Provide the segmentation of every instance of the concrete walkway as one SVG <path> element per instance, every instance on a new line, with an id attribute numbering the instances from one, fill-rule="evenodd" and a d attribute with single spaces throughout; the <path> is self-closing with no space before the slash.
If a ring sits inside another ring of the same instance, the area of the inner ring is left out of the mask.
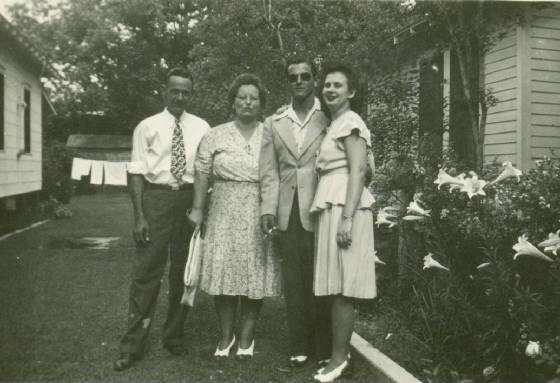
<path id="1" fill-rule="evenodd" d="M 216 361 L 211 356 L 217 340 L 217 323 L 211 298 L 203 294 L 199 295 L 195 308 L 190 313 L 186 328 L 190 354 L 185 357 L 173 357 L 160 347 L 160 338 L 166 305 L 167 286 L 164 280 L 152 331 L 149 349 L 144 359 L 128 371 L 117 373 L 112 370 L 112 361 L 117 356 L 119 339 L 125 328 L 127 308 L 127 296 L 134 245 L 131 238 L 132 222 L 131 206 L 125 193 L 100 193 L 95 195 L 75 197 L 70 206 L 74 213 L 72 218 L 50 222 L 0 241 L 0 305 L 2 312 L 0 319 L 0 381 L 164 381 L 201 382 L 229 381 L 244 382 L 291 382 L 312 381 L 313 367 L 292 371 L 284 369 L 287 343 L 284 307 L 280 298 L 266 300 L 259 325 L 256 340 L 256 354 L 253 360 L 241 363 L 232 358 L 225 361 Z M 356 358 L 355 373 L 351 381 L 368 382 L 388 381 L 360 358 Z M 84 237 L 120 237 L 106 249 L 83 248 L 78 240 Z"/>

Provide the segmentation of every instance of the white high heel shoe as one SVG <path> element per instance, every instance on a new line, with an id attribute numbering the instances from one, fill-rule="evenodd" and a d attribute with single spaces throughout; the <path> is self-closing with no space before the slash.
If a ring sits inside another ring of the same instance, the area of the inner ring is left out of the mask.
<path id="1" fill-rule="evenodd" d="M 324 369 L 331 359 L 329 358 L 325 359 L 323 359 L 318 361 L 317 363 L 319 367 L 319 368 L 316 372 L 317 374 L 321 374 Z M 347 358 L 348 363 L 351 364 L 351 353 L 348 353 Z M 347 373 L 345 371 L 345 373 L 343 375 Z"/>
<path id="2" fill-rule="evenodd" d="M 219 348 L 219 344 L 216 348 L 214 355 L 216 357 L 228 357 L 232 348 L 234 344 L 236 339 L 234 335 L 229 345 L 225 348 L 221 350 Z"/>
<path id="3" fill-rule="evenodd" d="M 239 346 L 236 354 L 236 357 L 239 359 L 251 358 L 253 357 L 254 345 L 254 338 L 251 344 L 248 348 L 244 349 L 243 349 L 240 347 Z"/>
<path id="4" fill-rule="evenodd" d="M 348 359 L 341 363 L 341 364 L 331 371 L 327 373 L 323 373 L 324 368 L 320 369 L 317 374 L 314 375 L 314 380 L 323 383 L 327 383 L 332 382 L 343 375 L 345 371 L 349 366 L 349 362 Z"/>

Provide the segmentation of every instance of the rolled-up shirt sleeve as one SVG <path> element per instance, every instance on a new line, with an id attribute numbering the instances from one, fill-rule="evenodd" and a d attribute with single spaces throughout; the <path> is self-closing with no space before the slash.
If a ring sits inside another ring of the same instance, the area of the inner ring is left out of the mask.
<path id="1" fill-rule="evenodd" d="M 206 175 L 208 175 L 211 173 L 213 164 L 213 134 L 210 132 L 202 138 L 202 139 L 198 148 L 195 162 L 194 166 L 196 171 Z"/>
<path id="2" fill-rule="evenodd" d="M 135 129 L 133 134 L 132 143 L 131 161 L 128 164 L 127 169 L 128 173 L 145 175 L 147 172 L 147 162 L 146 157 L 147 151 L 146 126 L 139 124 Z"/>

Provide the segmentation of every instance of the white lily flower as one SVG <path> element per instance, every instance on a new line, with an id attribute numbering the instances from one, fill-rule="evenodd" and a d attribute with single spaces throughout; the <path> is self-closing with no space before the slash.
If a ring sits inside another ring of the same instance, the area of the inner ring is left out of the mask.
<path id="1" fill-rule="evenodd" d="M 379 228 L 380 225 L 387 224 L 389 228 L 392 228 L 394 226 L 396 226 L 396 223 L 392 221 L 391 221 L 385 217 L 380 217 L 379 214 L 375 223 Z"/>
<path id="2" fill-rule="evenodd" d="M 463 184 L 463 179 L 449 175 L 445 170 L 446 169 L 440 169 L 438 173 L 438 177 L 437 178 L 433 183 L 438 184 L 438 190 L 440 189 L 442 185 L 449 184 L 457 186 L 462 186 Z"/>
<path id="3" fill-rule="evenodd" d="M 425 270 L 431 268 L 436 268 L 444 270 L 449 271 L 449 269 L 441 264 L 433 258 L 433 255 L 434 254 L 430 253 L 424 257 L 424 262 L 423 269 Z"/>
<path id="4" fill-rule="evenodd" d="M 493 184 L 510 177 L 516 177 L 518 182 L 520 181 L 520 176 L 522 175 L 522 171 L 514 167 L 510 161 L 507 161 L 503 163 L 504 170 L 500 173 L 496 179 L 491 182 L 491 184 Z"/>
<path id="5" fill-rule="evenodd" d="M 376 256 L 378 255 L 374 255 L 374 259 L 375 263 L 382 264 L 382 265 L 386 265 L 387 264 L 378 257 Z"/>
<path id="6" fill-rule="evenodd" d="M 418 214 L 416 215 L 426 216 L 430 216 L 430 210 L 426 210 L 419 206 L 417 202 L 418 201 L 412 201 L 407 208 L 407 213 Z"/>
<path id="7" fill-rule="evenodd" d="M 398 209 L 391 207 L 384 207 L 378 211 L 378 217 L 381 216 L 387 218 L 396 218 L 398 217 L 394 214 L 390 213 L 391 209 L 392 211 L 396 211 Z"/>
<path id="8" fill-rule="evenodd" d="M 387 212 L 387 208 L 382 208 L 384 209 L 379 210 L 377 215 L 377 219 L 375 223 L 378 227 L 383 224 L 385 224 L 389 225 L 389 229 L 390 228 L 396 225 L 396 222 L 390 220 L 398 218 L 394 215 Z"/>
<path id="9" fill-rule="evenodd" d="M 465 180 L 465 175 L 466 174 L 462 173 L 455 177 L 455 178 L 458 183 L 450 184 L 449 192 L 451 193 L 454 191 L 452 190 L 460 189 L 464 186 Z"/>
<path id="10" fill-rule="evenodd" d="M 527 356 L 531 357 L 535 357 L 541 354 L 541 350 L 540 343 L 539 341 L 529 341 L 526 348 L 525 353 Z"/>
<path id="11" fill-rule="evenodd" d="M 511 248 L 516 251 L 516 253 L 513 258 L 515 261 L 519 255 L 527 255 L 535 257 L 549 262 L 553 262 L 551 258 L 550 258 L 539 250 L 533 245 L 528 241 L 528 236 L 524 234 L 518 238 L 518 242 Z"/>
<path id="12" fill-rule="evenodd" d="M 375 249 L 373 253 L 375 263 L 386 265 L 386 263 L 379 258 L 378 259 L 377 252 Z"/>
<path id="13" fill-rule="evenodd" d="M 485 196 L 486 195 L 483 189 L 486 184 L 486 181 L 477 179 L 478 177 L 475 172 L 470 172 L 471 177 L 465 179 L 463 185 L 460 189 L 461 192 L 467 192 L 469 199 L 476 195 L 481 195 Z"/>
<path id="14" fill-rule="evenodd" d="M 558 255 L 557 252 L 560 248 L 560 243 L 555 245 L 546 247 L 544 249 L 545 252 L 552 252 L 554 255 Z"/>
<path id="15" fill-rule="evenodd" d="M 424 216 L 411 215 L 407 215 L 402 218 L 402 219 L 408 221 L 419 221 L 424 220 Z"/>
<path id="16" fill-rule="evenodd" d="M 554 246 L 560 244 L 560 230 L 559 230 L 555 233 L 549 233 L 548 238 L 548 239 L 543 241 L 538 244 L 539 247 L 545 247 Z"/>
<path id="17" fill-rule="evenodd" d="M 495 368 L 492 366 L 488 366 L 483 369 L 483 375 L 486 377 L 488 377 L 492 375 L 496 372 Z"/>
<path id="18" fill-rule="evenodd" d="M 481 264 L 476 267 L 479 270 L 488 266 L 492 263 L 489 262 L 485 262 Z"/>

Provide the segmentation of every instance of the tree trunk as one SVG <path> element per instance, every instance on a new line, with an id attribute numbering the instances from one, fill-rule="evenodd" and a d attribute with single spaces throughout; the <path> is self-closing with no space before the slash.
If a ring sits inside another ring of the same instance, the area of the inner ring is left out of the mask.
<path id="1" fill-rule="evenodd" d="M 481 170 L 484 163 L 484 147 L 486 124 L 487 120 L 488 106 L 487 102 L 486 95 L 479 92 L 480 106 L 480 118 L 478 126 L 478 140 L 476 156 L 477 164 L 479 164 L 479 168 L 477 167 L 478 170 Z M 478 81 L 479 89 L 485 89 L 485 78 L 484 55 L 483 51 L 479 51 L 478 77 Z"/>
<path id="2" fill-rule="evenodd" d="M 451 38 L 452 46 L 456 52 L 463 92 L 466 103 L 469 121 L 471 141 L 473 145 L 472 158 L 476 172 L 482 170 L 482 149 L 480 145 L 479 113 L 478 109 L 479 101 L 480 49 L 480 43 L 475 37 L 469 36 L 461 36 L 463 27 L 468 24 L 464 18 L 469 17 L 467 12 L 463 12 L 459 17 L 459 26 L 449 19 L 447 20 L 448 28 Z M 463 6 L 468 6 L 464 2 Z"/>
<path id="3" fill-rule="evenodd" d="M 482 152 L 479 121 L 478 103 L 478 82 L 479 74 L 478 57 L 472 57 L 473 54 L 478 56 L 478 50 L 461 47 L 457 47 L 457 54 L 464 95 L 466 102 L 473 146 L 473 160 L 476 172 L 479 172 L 482 168 Z M 482 141 L 483 144 L 483 136 Z"/>

